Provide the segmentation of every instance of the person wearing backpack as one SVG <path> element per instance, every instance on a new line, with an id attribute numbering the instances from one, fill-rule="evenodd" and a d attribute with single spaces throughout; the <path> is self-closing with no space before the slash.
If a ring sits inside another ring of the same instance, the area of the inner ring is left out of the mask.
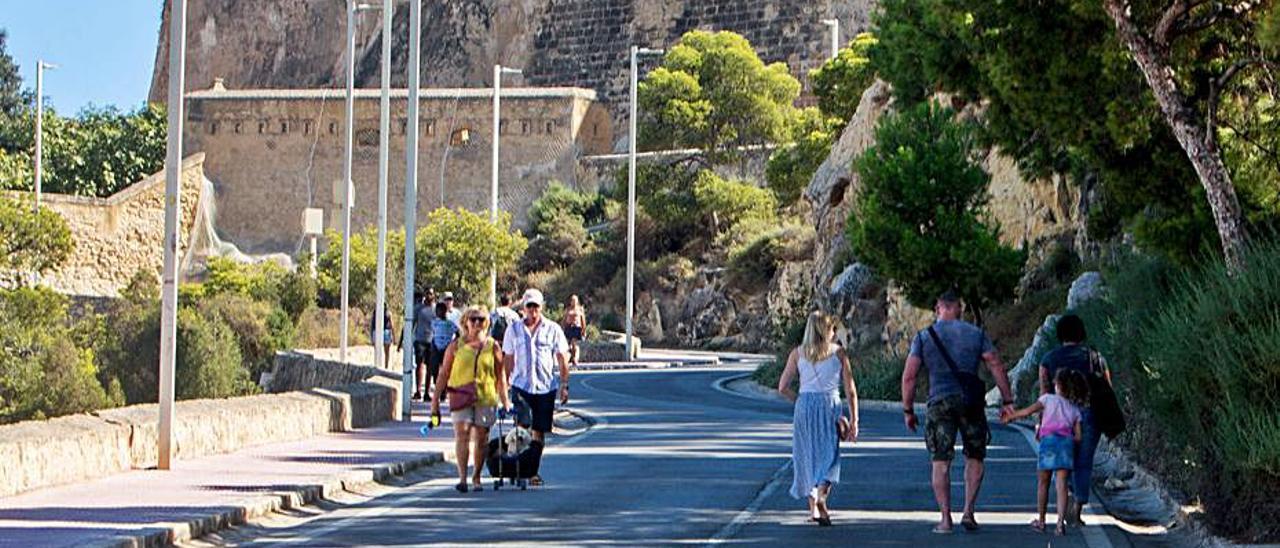
<path id="1" fill-rule="evenodd" d="M 1074 526 L 1082 526 L 1081 511 L 1089 501 L 1094 459 L 1102 433 L 1112 439 L 1125 429 L 1125 421 L 1117 402 L 1106 360 L 1095 350 L 1084 344 L 1087 335 L 1084 323 L 1078 315 L 1068 314 L 1061 317 L 1056 324 L 1056 333 L 1061 346 L 1045 355 L 1039 367 L 1040 395 L 1055 394 L 1055 387 L 1052 381 L 1061 370 L 1068 369 L 1081 373 L 1089 382 L 1089 402 L 1081 408 L 1082 437 L 1076 448 L 1074 464 L 1071 475 L 1071 496 L 1066 513 L 1067 522 Z"/>
<path id="2" fill-rule="evenodd" d="M 977 374 L 980 361 L 984 363 L 994 378 L 1002 398 L 1001 418 L 1013 412 L 1013 397 L 1005 367 L 991 341 L 979 327 L 961 320 L 962 309 L 959 295 L 949 290 L 938 298 L 935 309 L 938 320 L 913 338 L 903 372 L 901 390 L 905 426 L 912 432 L 917 431 L 918 421 L 914 409 L 916 379 L 922 367 L 927 371 L 929 388 L 924 436 L 932 464 L 931 483 L 941 515 L 940 523 L 932 530 L 939 535 L 954 532 L 950 507 L 951 491 L 950 471 L 957 431 L 962 438 L 965 461 L 965 498 L 961 524 L 968 531 L 976 531 L 975 505 L 984 473 L 984 461 L 991 434 L 985 413 L 985 386 Z"/>
<path id="3" fill-rule="evenodd" d="M 512 298 L 510 293 L 505 292 L 499 296 L 499 305 L 491 315 L 491 336 L 500 343 L 503 341 L 506 331 L 510 325 L 521 321 L 521 317 L 515 310 L 511 308 Z"/>

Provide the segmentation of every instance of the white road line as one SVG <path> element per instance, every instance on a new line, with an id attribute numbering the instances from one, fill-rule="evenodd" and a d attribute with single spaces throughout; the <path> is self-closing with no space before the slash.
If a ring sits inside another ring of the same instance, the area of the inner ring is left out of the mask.
<path id="1" fill-rule="evenodd" d="M 453 489 L 453 478 L 428 481 L 429 487 L 411 494 L 402 489 L 394 490 L 378 497 L 374 497 L 361 504 L 366 504 L 391 495 L 400 495 L 399 500 L 391 500 L 377 506 L 355 511 L 346 516 L 319 527 L 307 530 L 305 535 L 264 539 L 255 539 L 247 544 L 294 544 L 303 543 L 310 544 L 315 540 L 329 534 L 348 527 L 355 521 L 363 521 L 383 515 L 393 510 L 415 503 L 421 502 L 424 498 L 436 493 L 445 493 Z M 554 446 L 564 447 L 574 445 L 593 434 L 608 427 L 609 423 L 604 417 L 582 411 L 574 411 L 590 418 L 595 424 L 586 431 Z M 305 523 L 294 527 L 306 527 Z M 314 519 L 325 519 L 323 515 Z"/>
<path id="2" fill-rule="evenodd" d="M 1086 544 L 1090 548 L 1114 548 L 1112 543 L 1101 526 L 1101 524 L 1094 520 L 1089 520 L 1094 522 L 1091 526 L 1079 527 Z M 1013 429 L 1021 433 L 1034 451 L 1038 451 L 1038 444 L 1035 439 L 1034 432 L 1030 429 L 1020 425 L 1012 424 Z M 1090 515 L 1099 515 L 1094 507 L 1088 507 Z"/>
<path id="3" fill-rule="evenodd" d="M 789 458 L 785 463 L 776 470 L 769 482 L 765 485 L 748 506 L 738 513 L 734 518 L 706 542 L 707 546 L 716 545 L 726 542 L 736 535 L 741 529 L 751 522 L 764 504 L 774 494 L 784 481 L 792 467 L 792 462 Z"/>

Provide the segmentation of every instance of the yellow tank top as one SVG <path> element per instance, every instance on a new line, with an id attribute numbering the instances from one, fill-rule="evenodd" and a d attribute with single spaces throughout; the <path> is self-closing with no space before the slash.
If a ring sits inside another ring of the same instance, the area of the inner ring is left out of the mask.
<path id="1" fill-rule="evenodd" d="M 477 359 L 477 350 L 458 339 L 448 383 L 449 387 L 456 388 L 476 381 L 478 405 L 486 407 L 496 406 L 498 402 L 495 367 L 494 350 L 494 340 L 490 338 L 485 341 Z"/>

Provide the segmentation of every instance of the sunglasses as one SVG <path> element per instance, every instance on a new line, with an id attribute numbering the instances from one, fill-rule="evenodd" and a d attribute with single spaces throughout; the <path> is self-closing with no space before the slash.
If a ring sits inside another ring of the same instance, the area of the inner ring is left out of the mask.
<path id="1" fill-rule="evenodd" d="M 475 324 L 483 324 L 486 320 L 486 318 L 475 316 L 468 318 L 468 322 Z"/>

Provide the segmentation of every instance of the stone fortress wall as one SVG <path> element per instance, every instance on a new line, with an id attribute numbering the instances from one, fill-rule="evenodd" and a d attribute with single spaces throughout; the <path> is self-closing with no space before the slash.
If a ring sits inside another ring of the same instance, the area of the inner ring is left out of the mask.
<path id="1" fill-rule="evenodd" d="M 205 171 L 216 187 L 218 234 L 247 253 L 296 252 L 303 246 L 302 215 L 306 207 L 324 208 L 326 228 L 340 229 L 342 167 L 345 148 L 344 95 L 340 90 L 229 90 L 217 88 L 189 93 L 184 141 L 187 150 L 205 153 Z M 613 138 L 607 112 L 595 102 L 594 91 L 571 88 L 504 88 L 502 106 L 499 208 L 512 213 L 516 226 L 524 226 L 529 205 L 553 179 L 577 188 L 577 158 L 607 151 Z M 492 93 L 490 89 L 430 89 L 423 92 L 419 115 L 418 210 L 420 219 L 441 205 L 479 211 L 488 209 L 491 177 Z M 353 231 L 376 224 L 379 135 L 379 103 L 377 90 L 358 90 L 355 107 Z M 403 225 L 407 91 L 399 88 L 392 95 L 387 221 L 392 228 Z"/>
<path id="2" fill-rule="evenodd" d="M 875 6 L 874 0 L 485 0 L 444 0 L 423 3 L 424 30 L 422 52 L 424 87 L 490 87 L 494 63 L 523 68 L 526 76 L 512 78 L 506 83 L 530 86 L 569 86 L 596 90 L 618 127 L 614 147 L 625 142 L 625 117 L 629 46 L 668 47 L 690 29 L 731 30 L 747 36 L 765 62 L 784 62 L 801 81 L 829 55 L 830 34 L 822 19 L 835 18 L 841 21 L 842 42 L 869 27 L 869 15 Z M 270 2 L 227 2 L 223 0 L 190 0 L 188 8 L 187 83 L 190 91 L 209 87 L 217 76 L 225 79 L 228 88 L 251 89 L 341 88 L 344 84 L 345 0 L 274 0 Z M 357 86 L 378 86 L 381 17 L 377 11 L 360 14 L 357 31 Z M 393 18 L 392 85 L 406 85 L 408 10 L 401 5 Z M 168 11 L 164 11 L 150 98 L 163 103 L 167 84 Z"/>

